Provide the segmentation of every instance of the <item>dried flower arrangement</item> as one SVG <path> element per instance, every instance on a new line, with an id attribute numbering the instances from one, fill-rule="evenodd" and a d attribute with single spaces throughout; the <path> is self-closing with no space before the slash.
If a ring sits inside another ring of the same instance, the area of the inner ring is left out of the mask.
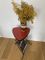
<path id="1" fill-rule="evenodd" d="M 22 1 L 20 6 L 21 8 L 18 7 L 18 4 L 17 4 L 13 2 L 12 1 L 13 7 L 14 12 L 18 15 L 20 22 L 25 24 L 27 21 L 31 21 L 33 24 L 33 20 L 36 15 L 36 13 L 32 5 L 28 5 L 28 4 Z"/>
<path id="2" fill-rule="evenodd" d="M 21 27 L 19 27 L 13 28 L 13 34 L 15 38 L 16 36 L 16 41 L 18 42 L 16 42 L 21 49 L 21 50 L 24 55 L 26 45 L 27 45 L 28 40 L 26 39 L 25 39 L 28 35 L 30 31 L 30 29 L 28 27 L 24 28 L 24 25 L 25 27 L 27 25 L 27 21 L 31 21 L 29 22 L 33 23 L 34 18 L 36 15 L 36 13 L 32 5 L 28 5 L 28 4 L 22 1 L 21 4 L 22 5 L 20 5 L 16 3 L 15 4 L 13 0 L 12 5 L 13 3 L 13 9 L 14 11 L 18 16 L 20 22 L 23 27 L 23 28 Z M 20 7 L 19 8 L 19 6 L 20 6 Z"/>

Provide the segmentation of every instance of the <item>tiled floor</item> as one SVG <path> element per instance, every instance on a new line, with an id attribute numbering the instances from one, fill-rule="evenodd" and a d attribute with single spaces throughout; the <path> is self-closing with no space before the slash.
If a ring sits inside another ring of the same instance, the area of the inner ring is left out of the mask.
<path id="1" fill-rule="evenodd" d="M 21 52 L 15 43 L 15 40 L 13 39 L 4 38 L 0 38 L 0 60 L 21 60 L 23 55 L 22 54 Z M 26 50 L 23 60 L 45 60 L 45 42 L 32 42 L 34 41 L 30 42 L 33 44 L 28 44 L 28 48 Z"/>

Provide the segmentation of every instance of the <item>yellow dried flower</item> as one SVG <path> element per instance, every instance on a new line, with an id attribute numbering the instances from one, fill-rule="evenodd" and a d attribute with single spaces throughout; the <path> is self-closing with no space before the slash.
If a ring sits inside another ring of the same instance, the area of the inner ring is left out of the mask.
<path id="1" fill-rule="evenodd" d="M 18 4 L 17 4 L 13 2 L 12 1 L 13 7 L 13 9 L 15 12 L 19 17 L 20 22 L 24 22 L 31 21 L 33 24 L 33 20 L 36 15 L 36 13 L 32 5 L 28 5 L 27 3 L 23 2 L 21 2 L 21 6 L 20 4 L 21 8 L 18 7 Z"/>

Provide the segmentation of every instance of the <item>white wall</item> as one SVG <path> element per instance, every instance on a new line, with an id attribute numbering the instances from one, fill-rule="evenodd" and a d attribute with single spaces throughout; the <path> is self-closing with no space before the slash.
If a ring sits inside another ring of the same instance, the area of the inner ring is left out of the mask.
<path id="1" fill-rule="evenodd" d="M 0 36 L 12 38 L 14 37 L 12 33 L 12 28 L 19 25 L 18 17 L 16 15 L 13 11 L 12 6 L 11 4 L 12 0 L 7 0 L 3 1 L 5 0 L 0 0 Z M 31 35 L 32 35 L 31 39 L 34 40 L 36 40 L 43 41 L 41 40 L 45 41 L 45 6 L 44 8 L 45 4 L 45 0 L 23 0 L 27 2 L 28 2 L 28 3 L 33 5 L 37 13 L 37 17 L 35 17 L 35 23 L 33 25 L 32 31 Z M 16 0 L 17 3 L 20 3 L 21 0 Z M 28 38 L 30 39 L 30 33 Z M 29 24 L 29 26 L 30 26 L 30 25 Z"/>

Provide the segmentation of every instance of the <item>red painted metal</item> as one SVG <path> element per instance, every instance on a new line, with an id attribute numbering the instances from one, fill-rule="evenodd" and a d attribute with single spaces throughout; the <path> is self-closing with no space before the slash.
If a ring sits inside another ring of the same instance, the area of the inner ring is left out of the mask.
<path id="1" fill-rule="evenodd" d="M 27 28 L 15 27 L 15 29 L 14 27 L 12 31 L 13 33 L 13 34 L 16 39 L 16 40 L 20 41 L 26 38 L 28 35 L 30 31 L 30 30 L 31 29 Z"/>

